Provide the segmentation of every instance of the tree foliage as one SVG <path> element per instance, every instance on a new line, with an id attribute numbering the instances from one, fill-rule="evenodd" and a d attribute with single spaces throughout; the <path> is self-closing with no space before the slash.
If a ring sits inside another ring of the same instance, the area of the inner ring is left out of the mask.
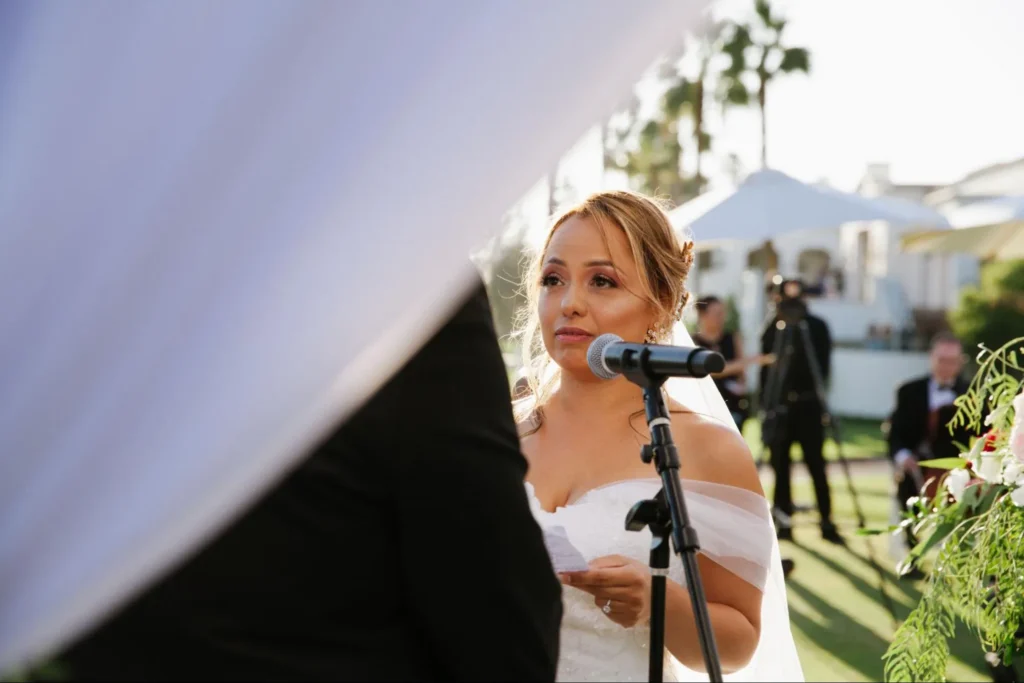
<path id="1" fill-rule="evenodd" d="M 949 321 L 953 330 L 963 341 L 966 349 L 977 349 L 979 344 L 986 344 L 990 346 L 1000 346 L 1024 332 L 1024 259 L 992 263 L 983 267 L 979 285 L 966 287 L 962 290 L 958 307 L 949 313 Z"/>

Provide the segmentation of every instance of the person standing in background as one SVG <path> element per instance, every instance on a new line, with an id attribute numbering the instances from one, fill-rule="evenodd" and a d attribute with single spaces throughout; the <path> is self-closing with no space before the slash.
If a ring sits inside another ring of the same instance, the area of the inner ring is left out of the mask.
<path id="1" fill-rule="evenodd" d="M 749 415 L 749 402 L 745 371 L 749 365 L 765 363 L 771 357 L 765 354 L 748 357 L 744 357 L 742 339 L 738 331 L 727 331 L 727 313 L 725 305 L 719 297 L 712 295 L 699 298 L 696 304 L 698 316 L 697 329 L 693 336 L 694 341 L 700 346 L 719 352 L 727 362 L 723 371 L 713 375 L 714 382 L 721 393 L 738 428 L 742 431 L 743 424 Z"/>
<path id="2" fill-rule="evenodd" d="M 794 442 L 800 444 L 805 464 L 812 480 L 819 512 L 822 538 L 837 545 L 846 543 L 831 519 L 831 498 L 823 451 L 825 435 L 823 420 L 825 408 L 819 397 L 811 362 L 816 364 L 824 392 L 830 379 L 832 344 L 831 333 L 826 322 L 808 311 L 803 283 L 798 280 L 780 281 L 780 285 L 774 295 L 776 310 L 762 334 L 761 351 L 766 354 L 773 351 L 778 333 L 788 327 L 783 315 L 783 308 L 799 309 L 800 321 L 790 320 L 789 327 L 806 326 L 809 348 L 798 328 L 781 339 L 791 345 L 788 368 L 784 376 L 778 376 L 779 370 L 763 367 L 761 373 L 762 404 L 769 413 L 762 427 L 762 436 L 771 453 L 771 463 L 776 475 L 774 499 L 779 539 L 792 540 L 792 530 L 789 521 L 794 511 L 791 488 L 791 449 Z M 767 389 L 773 380 L 783 382 L 778 388 L 779 405 L 765 406 Z M 780 356 L 786 356 L 786 348 L 779 350 Z"/>

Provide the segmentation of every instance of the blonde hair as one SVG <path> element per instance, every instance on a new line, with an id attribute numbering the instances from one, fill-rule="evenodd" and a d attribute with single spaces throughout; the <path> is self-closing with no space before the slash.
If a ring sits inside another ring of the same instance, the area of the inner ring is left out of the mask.
<path id="1" fill-rule="evenodd" d="M 642 291 L 636 293 L 650 302 L 658 313 L 654 330 L 659 339 L 667 336 L 689 299 L 685 281 L 693 261 L 693 241 L 687 240 L 681 243 L 671 225 L 663 205 L 656 200 L 637 193 L 625 191 L 610 191 L 593 194 L 577 205 L 565 211 L 555 220 L 543 245 L 524 274 L 528 305 L 521 310 L 516 332 L 521 344 L 525 377 L 529 387 L 528 398 L 515 402 L 516 419 L 521 422 L 532 422 L 532 432 L 540 427 L 543 407 L 559 384 L 559 371 L 546 352 L 541 334 L 538 308 L 542 262 L 555 231 L 572 217 L 588 218 L 596 222 L 603 232 L 613 227 L 622 230 L 626 237 L 639 275 Z"/>

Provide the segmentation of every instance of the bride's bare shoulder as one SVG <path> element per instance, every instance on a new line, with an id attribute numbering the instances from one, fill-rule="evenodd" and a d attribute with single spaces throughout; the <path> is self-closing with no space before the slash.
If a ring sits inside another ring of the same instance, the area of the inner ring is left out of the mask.
<path id="1" fill-rule="evenodd" d="M 763 491 L 751 451 L 743 437 L 730 425 L 726 425 L 712 417 L 687 411 L 672 413 L 673 434 L 679 451 L 684 476 L 688 478 L 733 486 L 751 491 L 763 496 Z"/>

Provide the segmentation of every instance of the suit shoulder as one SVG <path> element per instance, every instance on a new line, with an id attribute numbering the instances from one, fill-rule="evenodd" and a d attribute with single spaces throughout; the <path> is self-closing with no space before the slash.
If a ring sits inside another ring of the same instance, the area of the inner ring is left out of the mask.
<path id="1" fill-rule="evenodd" d="M 909 380 L 900 385 L 897 390 L 897 394 L 904 394 L 911 393 L 922 388 L 922 387 L 926 385 L 929 379 L 927 376 L 924 376 Z"/>
<path id="2" fill-rule="evenodd" d="M 910 389 L 919 388 L 927 384 L 929 380 L 929 376 L 921 376 L 908 380 L 899 386 L 901 390 L 906 389 Z"/>
<path id="3" fill-rule="evenodd" d="M 486 327 L 493 327 L 493 321 L 487 292 L 482 280 L 477 278 L 473 281 L 471 286 L 463 296 L 460 303 L 454 310 L 450 320 L 450 325 L 457 325 L 461 324 L 478 325 L 483 322 Z"/>

